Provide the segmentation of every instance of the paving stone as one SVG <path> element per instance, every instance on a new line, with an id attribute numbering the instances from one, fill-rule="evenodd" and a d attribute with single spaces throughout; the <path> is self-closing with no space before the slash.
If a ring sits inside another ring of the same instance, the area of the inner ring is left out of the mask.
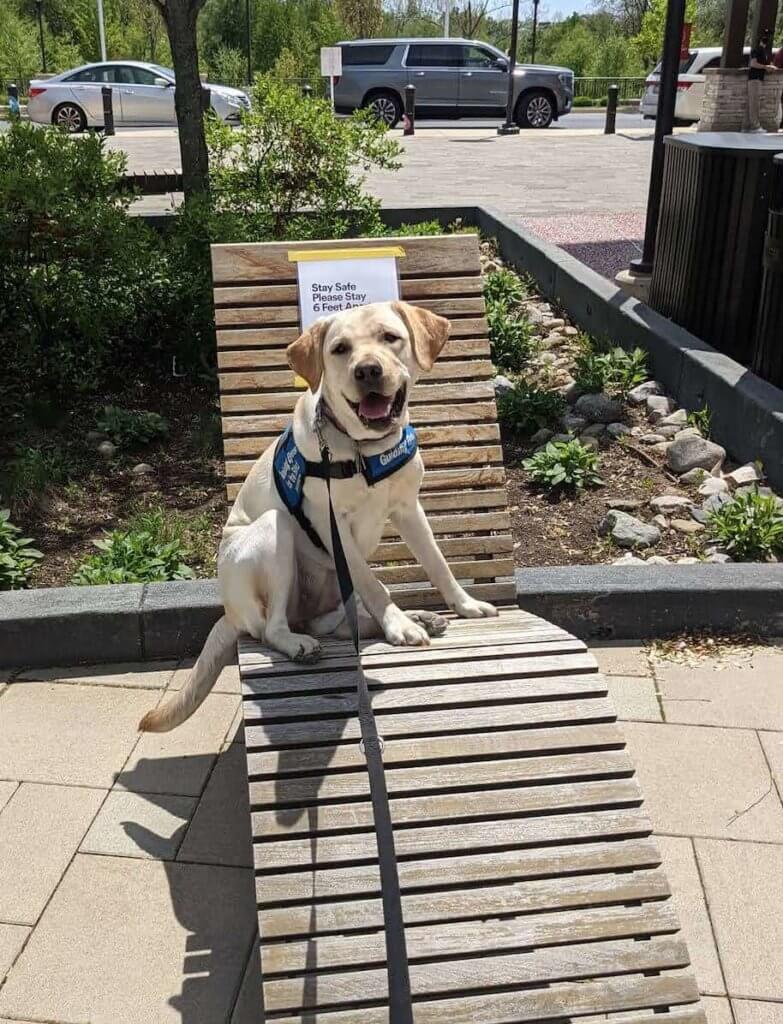
<path id="1" fill-rule="evenodd" d="M 783 733 L 760 731 L 759 737 L 781 797 L 783 800 Z"/>
<path id="2" fill-rule="evenodd" d="M 216 693 L 222 693 L 241 694 L 238 665 L 230 665 L 221 672 L 211 692 Z M 187 680 L 195 660 L 191 658 L 182 660 L 172 675 L 169 684 L 169 689 L 178 690 Z"/>
<path id="3" fill-rule="evenodd" d="M 26 783 L 20 787 L 0 817 L 0 921 L 34 925 L 63 874 L 105 796 L 105 790 Z"/>
<path id="4" fill-rule="evenodd" d="M 243 744 L 233 743 L 220 755 L 196 810 L 177 856 L 177 860 L 238 866 L 252 866 L 252 847 L 245 750 Z"/>
<path id="5" fill-rule="evenodd" d="M 588 646 L 590 651 L 596 659 L 600 670 L 606 675 L 639 676 L 649 676 L 651 672 L 645 647 L 640 644 L 618 641 Z"/>
<path id="6" fill-rule="evenodd" d="M 200 795 L 217 754 L 220 750 L 239 703 L 239 697 L 224 694 L 210 694 L 189 720 L 170 733 L 142 733 L 117 782 L 117 787 L 145 793 L 166 793 L 193 796 Z"/>
<path id="7" fill-rule="evenodd" d="M 691 959 L 691 969 L 695 975 L 700 992 L 721 995 L 726 992 L 704 894 L 700 879 L 691 839 L 665 836 L 656 836 L 663 860 L 663 866 L 671 887 L 675 906 Z"/>
<path id="8" fill-rule="evenodd" d="M 652 679 L 640 677 L 634 677 L 610 676 L 607 681 L 610 694 L 615 704 L 620 719 L 655 721 L 662 721 L 662 716 L 655 689 L 655 685 Z"/>
<path id="9" fill-rule="evenodd" d="M 760 1000 L 783 1000 L 783 971 L 781 967 L 781 950 L 783 946 L 783 847 L 765 844 L 703 840 L 697 840 L 695 844 L 729 995 Z"/>
<path id="10" fill-rule="evenodd" d="M 32 929 L 19 925 L 0 923 L 0 985 L 16 959 Z"/>
<path id="11" fill-rule="evenodd" d="M 735 1024 L 732 1014 L 730 1003 L 727 997 L 710 997 L 704 996 L 702 1001 L 707 1020 L 707 1024 Z"/>
<path id="12" fill-rule="evenodd" d="M 783 843 L 783 809 L 773 789 L 767 765 L 757 737 L 751 731 L 665 724 L 661 725 L 628 722 L 623 729 L 639 775 L 647 809 L 658 832 Z"/>
<path id="13" fill-rule="evenodd" d="M 256 941 L 249 957 L 238 998 L 231 1019 L 231 1024 L 264 1024 L 263 999 L 261 984 L 261 975 L 258 945 Z"/>
<path id="14" fill-rule="evenodd" d="M 80 852 L 131 857 L 146 857 L 165 860 L 174 859 L 197 802 L 195 798 L 162 794 L 140 794 L 114 789 L 108 796 L 80 846 Z"/>
<path id="15" fill-rule="evenodd" d="M 2 733 L 0 737 L 0 763 L 4 774 L 21 780 L 110 788 L 116 775 L 122 768 L 137 738 L 137 724 L 142 715 L 156 700 L 156 692 L 93 686 L 64 686 L 53 683 L 28 682 L 23 685 L 12 685 L 2 699 Z"/>
<path id="16" fill-rule="evenodd" d="M 161 662 L 126 663 L 114 665 L 103 665 L 30 669 L 20 674 L 14 682 L 35 681 L 56 682 L 87 685 L 115 686 L 135 688 L 162 689 L 168 685 L 177 665 L 175 661 Z"/>
<path id="17" fill-rule="evenodd" d="M 215 1024 L 229 1019 L 256 926 L 252 872 L 237 869 L 78 854 L 0 992 L 0 1015 L 77 1024 Z"/>
<path id="18" fill-rule="evenodd" d="M 732 999 L 732 1005 L 736 1024 L 783 1024 L 783 1003 L 777 1002 L 764 1002 L 736 999 Z"/>
<path id="19" fill-rule="evenodd" d="M 0 781 L 0 814 L 3 808 L 8 802 L 19 784 L 14 781 Z"/>
<path id="20" fill-rule="evenodd" d="M 720 670 L 708 664 L 701 666 L 687 666 L 661 661 L 655 667 L 667 721 L 776 730 L 783 730 L 783 651 L 771 651 L 754 655 L 751 662 L 734 665 Z"/>

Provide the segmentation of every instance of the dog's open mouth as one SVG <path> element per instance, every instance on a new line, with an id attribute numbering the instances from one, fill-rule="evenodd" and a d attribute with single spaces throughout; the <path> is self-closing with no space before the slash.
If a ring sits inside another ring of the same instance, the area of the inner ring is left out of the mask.
<path id="1" fill-rule="evenodd" d="M 406 396 L 406 386 L 404 383 L 392 397 L 376 392 L 371 392 L 366 395 L 358 402 L 353 402 L 349 400 L 349 404 L 363 425 L 373 429 L 381 430 L 388 429 L 396 418 L 400 415 L 404 407 Z"/>

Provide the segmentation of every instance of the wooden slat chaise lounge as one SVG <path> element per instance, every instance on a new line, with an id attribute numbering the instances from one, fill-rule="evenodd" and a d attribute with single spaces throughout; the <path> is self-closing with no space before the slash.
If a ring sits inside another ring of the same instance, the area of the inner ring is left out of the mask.
<path id="1" fill-rule="evenodd" d="M 401 886 L 416 1024 L 489 1024 L 612 1020 L 617 1024 L 696 1024 L 705 1021 L 672 901 L 629 756 L 602 676 L 583 643 L 561 629 L 515 607 L 512 550 L 476 236 L 394 238 L 407 253 L 400 263 L 402 297 L 449 317 L 453 334 L 433 371 L 413 389 L 411 412 L 427 467 L 422 498 L 442 550 L 469 592 L 502 606 L 498 619 L 450 620 L 448 631 L 426 648 L 396 648 L 376 641 L 364 642 L 362 656 L 384 751 Z M 388 1013 L 383 917 L 369 786 L 356 717 L 355 659 L 349 642 L 326 638 L 319 664 L 299 666 L 246 637 L 239 644 L 266 1020 L 328 1024 L 386 1024 Z M 362 244 L 333 242 L 214 246 L 213 263 L 228 496 L 232 500 L 254 460 L 285 428 L 298 395 L 284 349 L 299 333 L 296 273 L 288 251 Z M 377 573 L 404 607 L 442 606 L 442 600 L 395 531 L 388 526 L 376 555 Z"/>

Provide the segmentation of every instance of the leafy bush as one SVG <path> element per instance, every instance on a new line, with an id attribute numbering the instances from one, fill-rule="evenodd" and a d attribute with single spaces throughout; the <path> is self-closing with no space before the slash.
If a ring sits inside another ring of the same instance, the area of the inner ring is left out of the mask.
<path id="1" fill-rule="evenodd" d="M 783 512 L 774 496 L 762 495 L 755 489 L 736 496 L 709 515 L 708 528 L 713 538 L 721 543 L 732 557 L 740 561 L 763 561 L 775 556 L 783 555 Z"/>
<path id="2" fill-rule="evenodd" d="M 588 108 L 597 105 L 596 101 L 587 96 L 575 96 L 572 105 L 575 108 Z"/>
<path id="3" fill-rule="evenodd" d="M 404 223 L 389 234 L 403 236 L 431 236 L 444 234 L 444 230 L 439 221 L 434 220 L 411 223 Z"/>
<path id="4" fill-rule="evenodd" d="M 188 554 L 181 542 L 174 540 L 162 542 L 149 530 L 117 530 L 107 534 L 104 538 L 93 542 L 98 551 L 96 555 L 88 556 L 77 568 L 70 582 L 75 585 L 87 585 L 161 582 L 194 578 L 194 572 L 184 561 Z"/>
<path id="5" fill-rule="evenodd" d="M 559 420 L 566 408 L 566 400 L 557 392 L 539 389 L 520 379 L 515 382 L 513 390 L 501 394 L 498 400 L 498 412 L 500 420 L 511 429 L 522 435 L 530 435 L 540 428 L 552 426 Z"/>
<path id="6" fill-rule="evenodd" d="M 532 346 L 530 324 L 504 303 L 498 302 L 489 305 L 487 312 L 488 329 L 492 362 L 500 369 L 512 372 L 519 372 L 528 360 Z"/>
<path id="7" fill-rule="evenodd" d="M 518 275 L 507 269 L 500 269 L 487 274 L 484 279 L 483 291 L 487 305 L 493 305 L 499 302 L 511 308 L 518 306 L 527 298 L 526 290 L 522 281 Z"/>
<path id="8" fill-rule="evenodd" d="M 42 553 L 31 546 L 33 543 L 32 539 L 20 537 L 21 529 L 10 522 L 10 510 L 0 508 L 0 591 L 22 589 L 27 586 L 31 572 L 43 557 Z"/>
<path id="9" fill-rule="evenodd" d="M 565 442 L 549 442 L 543 450 L 523 461 L 523 466 L 530 474 L 532 480 L 550 490 L 563 489 L 573 489 L 580 490 L 589 485 L 595 485 L 602 482 L 598 474 L 599 460 L 595 451 L 576 440 Z"/>
<path id="10" fill-rule="evenodd" d="M 238 88 L 245 84 L 247 68 L 246 57 L 241 50 L 221 44 L 215 50 L 208 62 L 209 74 L 211 81 L 217 84 Z"/>
<path id="11" fill-rule="evenodd" d="M 126 448 L 138 445 L 148 444 L 153 440 L 167 435 L 169 428 L 167 420 L 157 413 L 148 411 L 129 410 L 115 406 L 106 406 L 97 418 L 97 426 L 100 431 L 108 435 L 114 443 L 121 447 Z"/>
<path id="12" fill-rule="evenodd" d="M 647 356 L 639 347 L 628 353 L 623 348 L 613 348 L 606 352 L 594 352 L 591 347 L 586 347 L 575 359 L 574 379 L 581 392 L 588 393 L 604 392 L 624 396 L 635 387 L 648 379 Z"/>
<path id="13" fill-rule="evenodd" d="M 712 414 L 708 405 L 705 405 L 702 409 L 694 411 L 688 414 L 687 419 L 688 425 L 697 428 L 704 438 L 710 438 L 711 434 L 711 422 Z"/>
<path id="14" fill-rule="evenodd" d="M 179 544 L 183 550 L 183 558 L 189 562 L 194 562 L 208 570 L 209 574 L 213 575 L 216 567 L 217 545 L 209 514 L 205 512 L 185 513 L 166 508 L 159 504 L 153 504 L 136 512 L 125 526 L 129 532 L 148 532 L 158 544 Z"/>
<path id="15" fill-rule="evenodd" d="M 64 452 L 55 446 L 46 451 L 39 448 L 24 447 L 18 449 L 15 455 L 7 461 L 0 476 L 0 493 L 5 501 L 15 509 L 27 509 L 39 499 L 51 485 L 61 483 L 69 478 L 72 468 Z"/>

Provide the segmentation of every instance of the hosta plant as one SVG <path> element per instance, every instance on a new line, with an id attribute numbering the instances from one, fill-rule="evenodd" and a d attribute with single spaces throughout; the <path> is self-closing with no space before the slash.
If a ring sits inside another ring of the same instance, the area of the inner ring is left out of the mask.
<path id="1" fill-rule="evenodd" d="M 708 522 L 708 528 L 713 539 L 718 541 L 733 558 L 739 561 L 763 561 L 783 556 L 783 512 L 775 496 L 762 494 L 755 489 L 738 495 L 711 513 Z"/>
<path id="2" fill-rule="evenodd" d="M 548 490 L 568 489 L 581 490 L 587 486 L 593 486 L 603 483 L 598 473 L 599 459 L 595 451 L 577 440 L 557 442 L 549 442 L 543 449 L 524 461 L 523 465 L 530 475 L 532 481 Z"/>
<path id="3" fill-rule="evenodd" d="M 21 537 L 21 529 L 10 521 L 10 510 L 0 508 L 0 591 L 22 589 L 28 585 L 30 575 L 43 556 L 41 552 L 34 548 L 32 539 Z"/>

